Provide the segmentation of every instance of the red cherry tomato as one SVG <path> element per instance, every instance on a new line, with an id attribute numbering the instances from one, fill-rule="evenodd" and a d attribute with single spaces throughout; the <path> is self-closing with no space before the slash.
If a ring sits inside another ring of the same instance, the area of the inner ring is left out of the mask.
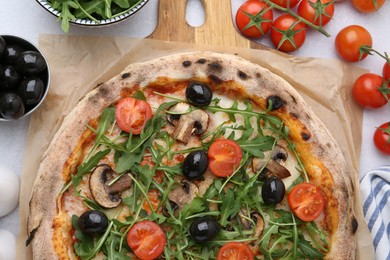
<path id="1" fill-rule="evenodd" d="M 268 5 L 262 1 L 256 0 L 249 0 L 241 5 L 238 10 L 236 14 L 236 22 L 237 26 L 241 33 L 249 37 L 258 38 L 267 33 L 270 29 L 273 18 L 273 12 L 271 8 L 270 10 Z"/>
<path id="2" fill-rule="evenodd" d="M 318 3 L 317 0 L 302 0 L 298 8 L 298 14 L 302 17 L 314 24 L 318 25 L 322 24 L 322 26 L 326 25 L 331 19 L 333 17 L 334 13 L 334 5 L 333 0 L 322 0 Z M 316 6 L 320 10 L 317 14 L 317 9 L 315 9 L 312 5 Z"/>
<path id="3" fill-rule="evenodd" d="M 318 218 L 321 214 L 323 210 L 325 204 L 325 200 L 321 192 L 320 188 L 313 184 L 309 183 L 300 183 L 292 188 L 292 189 L 288 195 L 288 201 L 290 208 L 295 215 L 302 220 L 307 222 L 312 221 Z"/>
<path id="4" fill-rule="evenodd" d="M 288 14 L 285 14 L 280 16 L 273 22 L 271 30 L 271 39 L 274 45 L 277 49 L 285 52 L 289 52 L 294 51 L 301 47 L 305 41 L 306 35 L 306 25 L 301 22 L 296 23 L 297 19 Z M 287 39 L 283 38 L 284 35 Z"/>
<path id="5" fill-rule="evenodd" d="M 242 158 L 242 151 L 239 145 L 234 141 L 226 139 L 227 140 L 218 140 L 212 143 L 208 151 L 209 167 L 213 174 L 220 177 L 227 177 L 233 174 L 236 168 L 237 169 Z"/>
<path id="6" fill-rule="evenodd" d="M 149 260 L 157 258 L 163 251 L 166 244 L 166 238 L 164 233 L 158 225 L 151 221 L 147 220 L 142 221 L 137 223 L 132 226 L 127 235 L 127 242 L 129 246 L 133 251 L 137 257 L 143 260 Z"/>
<path id="7" fill-rule="evenodd" d="M 253 260 L 254 258 L 254 253 L 253 253 L 248 245 L 243 243 L 235 242 L 229 242 L 225 244 L 220 248 L 217 258 L 217 260 Z"/>
<path id="8" fill-rule="evenodd" d="M 390 79 L 390 61 L 388 62 L 386 62 L 383 67 L 382 73 L 383 77 L 386 81 Z"/>
<path id="9" fill-rule="evenodd" d="M 355 82 L 352 89 L 352 93 L 355 100 L 359 105 L 365 108 L 378 108 L 383 106 L 387 103 L 386 99 L 379 89 L 383 83 L 383 78 L 379 75 L 371 73 L 366 73 L 359 77 Z"/>
<path id="10" fill-rule="evenodd" d="M 291 9 L 293 7 L 296 6 L 299 1 L 300 0 L 290 0 L 290 1 L 288 0 L 271 0 L 271 2 L 273 2 L 275 4 L 285 8 L 288 6 L 288 1 L 289 1 L 289 5 Z"/>
<path id="11" fill-rule="evenodd" d="M 378 150 L 387 155 L 390 155 L 390 122 L 388 122 L 383 124 L 377 128 L 374 134 L 374 143 Z"/>
<path id="12" fill-rule="evenodd" d="M 372 47 L 372 38 L 369 32 L 364 28 L 358 25 L 352 25 L 344 28 L 337 34 L 335 42 L 336 50 L 340 57 L 346 60 L 351 62 L 355 62 L 359 61 L 360 55 L 362 60 L 368 55 L 365 52 L 361 57 L 359 50 L 360 47 L 365 45 L 371 47 Z"/>
<path id="13" fill-rule="evenodd" d="M 384 3 L 386 1 L 382 0 L 352 0 L 352 3 L 355 8 L 359 11 L 364 13 L 368 13 L 373 12 L 379 10 Z M 376 5 L 375 3 L 376 1 Z"/>
<path id="14" fill-rule="evenodd" d="M 130 130 L 134 134 L 140 134 L 146 123 L 152 116 L 152 111 L 150 105 L 146 101 L 140 100 L 130 97 L 126 98 L 122 98 L 116 106 L 116 120 L 119 127 L 124 131 L 130 133 Z"/>

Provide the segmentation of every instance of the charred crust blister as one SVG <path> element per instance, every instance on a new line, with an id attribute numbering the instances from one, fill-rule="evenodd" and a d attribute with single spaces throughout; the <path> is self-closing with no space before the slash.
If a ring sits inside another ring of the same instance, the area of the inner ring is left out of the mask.
<path id="1" fill-rule="evenodd" d="M 292 94 L 288 93 L 290 96 L 292 100 L 295 104 L 297 104 L 297 100 L 296 99 Z"/>
<path id="2" fill-rule="evenodd" d="M 211 70 L 219 72 L 222 71 L 222 67 L 220 63 L 218 62 L 212 62 L 208 64 L 208 66 Z"/>
<path id="3" fill-rule="evenodd" d="M 122 74 L 121 78 L 124 79 L 125 79 L 131 76 L 131 74 L 129 73 L 126 73 Z"/>
<path id="4" fill-rule="evenodd" d="M 292 112 L 290 112 L 290 116 L 294 118 L 298 119 L 298 115 L 296 113 Z"/>
<path id="5" fill-rule="evenodd" d="M 355 217 L 354 215 L 352 218 L 352 232 L 353 234 L 356 233 L 357 229 L 358 229 L 358 222 L 356 218 Z"/>
<path id="6" fill-rule="evenodd" d="M 202 58 L 197 61 L 195 62 L 199 64 L 204 64 L 208 61 L 206 59 Z"/>
<path id="7" fill-rule="evenodd" d="M 217 84 L 221 84 L 222 82 L 222 80 L 218 77 L 214 75 L 209 75 L 208 78 L 213 82 Z"/>
<path id="8" fill-rule="evenodd" d="M 32 241 L 34 238 L 35 234 L 39 227 L 38 225 L 36 228 L 32 229 L 32 230 L 29 234 L 25 244 L 27 248 L 28 245 L 29 247 L 29 245 Z"/>
<path id="9" fill-rule="evenodd" d="M 192 62 L 187 60 L 185 61 L 183 61 L 182 65 L 184 65 L 182 66 L 186 68 L 192 65 Z"/>
<path id="10" fill-rule="evenodd" d="M 238 75 L 240 79 L 244 80 L 248 79 L 248 75 L 244 72 L 240 70 L 238 70 Z"/>
<path id="11" fill-rule="evenodd" d="M 302 131 L 301 136 L 304 141 L 308 141 L 311 137 L 311 134 L 307 132 L 303 132 Z"/>
<path id="12" fill-rule="evenodd" d="M 284 106 L 286 103 L 283 99 L 276 95 L 272 95 L 267 98 L 267 108 L 268 108 L 272 111 L 276 110 Z"/>
<path id="13" fill-rule="evenodd" d="M 255 73 L 256 78 L 261 78 L 261 74 L 257 72 L 256 75 Z"/>

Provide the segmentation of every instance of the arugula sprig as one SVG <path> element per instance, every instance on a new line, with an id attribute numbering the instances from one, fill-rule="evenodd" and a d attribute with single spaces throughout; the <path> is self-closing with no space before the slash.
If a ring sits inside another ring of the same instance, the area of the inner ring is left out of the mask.
<path id="1" fill-rule="evenodd" d="M 119 16 L 131 10 L 135 6 L 142 1 L 140 0 L 48 0 L 47 2 L 56 10 L 60 12 L 58 19 L 61 20 L 61 27 L 64 32 L 69 32 L 69 25 L 71 21 L 75 21 L 77 19 L 88 19 L 93 21 L 97 23 L 101 20 L 110 19 L 114 17 Z"/>

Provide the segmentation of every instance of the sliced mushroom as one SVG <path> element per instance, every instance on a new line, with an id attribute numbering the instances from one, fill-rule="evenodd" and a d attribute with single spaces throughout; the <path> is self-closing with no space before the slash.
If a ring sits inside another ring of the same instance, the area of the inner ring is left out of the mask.
<path id="1" fill-rule="evenodd" d="M 177 214 L 176 213 L 179 208 L 179 205 L 173 201 L 169 200 L 169 204 L 173 213 L 176 217 Z M 170 214 L 168 208 L 165 206 L 162 207 L 162 212 L 165 217 L 170 217 Z"/>
<path id="2" fill-rule="evenodd" d="M 109 165 L 104 164 L 97 166 L 91 175 L 89 181 L 90 190 L 93 197 L 96 202 L 101 206 L 105 208 L 113 208 L 119 206 L 121 202 L 121 192 L 130 188 L 132 180 L 127 174 L 124 175 L 120 178 L 113 184 L 109 186 L 109 183 L 113 180 L 118 176 L 116 172 L 115 173 Z"/>
<path id="3" fill-rule="evenodd" d="M 209 115 L 204 110 L 200 109 L 196 109 L 189 112 L 189 105 L 185 103 L 179 103 L 170 108 L 169 111 L 171 113 L 168 117 L 168 121 L 175 126 L 173 134 L 173 138 L 177 140 L 186 144 L 190 136 L 194 133 L 199 135 L 205 132 L 208 126 L 209 120 Z"/>
<path id="4" fill-rule="evenodd" d="M 267 163 L 266 167 L 264 168 L 265 170 L 265 174 L 268 175 L 273 175 L 278 177 L 281 179 L 288 178 L 286 177 L 292 176 L 291 175 L 288 169 L 287 169 L 283 166 L 286 160 L 287 160 L 288 154 L 285 148 L 281 146 L 277 145 L 273 151 L 271 159 L 267 159 L 269 158 L 269 154 L 265 153 L 265 158 L 253 158 L 252 163 L 252 168 L 254 172 L 257 172 L 262 169 L 265 163 Z"/>
<path id="5" fill-rule="evenodd" d="M 264 229 L 264 222 L 262 216 L 257 212 L 252 212 L 250 215 L 251 220 L 249 220 L 243 216 L 246 216 L 247 214 L 246 210 L 242 209 L 241 210 L 240 218 L 243 225 L 246 230 L 252 229 L 254 224 L 256 225 L 254 229 L 255 233 L 253 236 L 254 237 L 259 237 L 263 231 Z"/>
<path id="6" fill-rule="evenodd" d="M 285 148 L 279 145 L 276 145 L 272 155 L 272 159 L 279 163 L 279 164 L 283 165 L 284 161 L 285 163 L 288 157 L 288 154 Z"/>
<path id="7" fill-rule="evenodd" d="M 171 191 L 169 196 L 169 200 L 177 204 L 179 209 L 180 209 L 186 204 L 192 202 L 193 199 L 197 196 L 198 192 L 198 188 L 194 183 L 186 181 L 182 181 L 181 185 Z"/>

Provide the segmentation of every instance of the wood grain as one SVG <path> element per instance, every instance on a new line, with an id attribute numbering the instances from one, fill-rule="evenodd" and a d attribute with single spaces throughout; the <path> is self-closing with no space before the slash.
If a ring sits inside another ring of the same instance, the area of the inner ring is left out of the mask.
<path id="1" fill-rule="evenodd" d="M 240 35 L 235 28 L 232 19 L 232 15 L 231 0 L 201 0 L 205 11 L 205 20 L 204 24 L 198 27 L 191 27 L 186 20 L 186 12 L 187 0 L 159 0 L 159 11 L 157 27 L 154 31 L 148 38 L 169 41 L 173 41 L 194 43 L 233 47 L 240 47 L 256 49 L 269 49 L 267 47 L 255 42 L 249 40 Z"/>

